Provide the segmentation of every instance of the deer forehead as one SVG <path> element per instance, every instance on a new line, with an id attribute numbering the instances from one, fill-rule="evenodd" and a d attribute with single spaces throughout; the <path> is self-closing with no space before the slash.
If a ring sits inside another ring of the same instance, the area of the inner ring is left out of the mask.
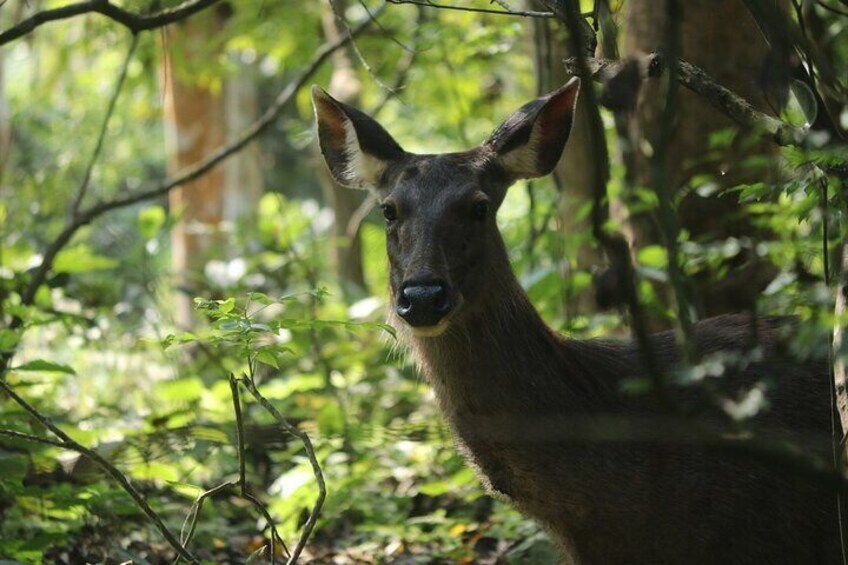
<path id="1" fill-rule="evenodd" d="M 387 198 L 399 200 L 411 205 L 438 205 L 460 200 L 471 200 L 481 194 L 491 197 L 494 192 L 501 190 L 506 178 L 495 161 L 489 160 L 479 150 L 466 152 L 431 155 L 411 155 L 395 172 L 395 180 Z"/>

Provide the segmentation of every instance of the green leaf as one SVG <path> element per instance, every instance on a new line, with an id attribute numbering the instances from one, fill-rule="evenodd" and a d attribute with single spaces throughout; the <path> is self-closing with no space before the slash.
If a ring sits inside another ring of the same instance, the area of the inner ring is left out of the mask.
<path id="1" fill-rule="evenodd" d="M 264 544 L 263 546 L 251 553 L 247 560 L 245 561 L 245 565 L 251 565 L 255 563 L 258 563 L 263 554 L 266 550 L 268 546 Z"/>
<path id="2" fill-rule="evenodd" d="M 76 374 L 74 369 L 67 365 L 50 361 L 38 359 L 13 368 L 14 371 L 30 371 L 53 372 L 59 372 L 74 375 Z"/>
<path id="3" fill-rule="evenodd" d="M 329 437 L 342 432 L 344 427 L 344 417 L 337 403 L 329 403 L 322 408 L 319 412 L 316 419 L 321 434 Z"/>
<path id="4" fill-rule="evenodd" d="M 796 79 L 791 81 L 790 86 L 791 91 L 806 120 L 806 124 L 813 124 L 817 117 L 818 107 L 814 93 L 807 84 Z"/>
<path id="5" fill-rule="evenodd" d="M 221 314 L 227 314 L 231 312 L 235 307 L 235 298 L 231 297 L 223 301 L 219 301 L 219 305 L 218 309 Z"/>
<path id="6" fill-rule="evenodd" d="M 183 482 L 166 480 L 165 482 L 171 486 L 176 492 L 188 498 L 195 499 L 205 492 L 204 489 L 198 486 Z"/>
<path id="7" fill-rule="evenodd" d="M 15 482 L 23 479 L 28 471 L 30 464 L 28 457 L 23 455 L 10 454 L 12 455 L 0 456 L 0 473 L 5 481 Z"/>
<path id="8" fill-rule="evenodd" d="M 139 232 L 143 239 L 148 240 L 154 237 L 164 224 L 167 216 L 165 210 L 160 206 L 153 206 L 140 210 L 138 214 L 138 218 Z"/>
<path id="9" fill-rule="evenodd" d="M 118 263 L 116 260 L 93 253 L 87 245 L 81 245 L 66 249 L 58 253 L 54 261 L 53 268 L 54 272 L 71 274 L 114 269 Z"/>
<path id="10" fill-rule="evenodd" d="M 17 331 L 4 328 L 5 329 L 0 329 L 0 351 L 13 351 L 22 337 L 20 331 Z"/>
<path id="11" fill-rule="evenodd" d="M 260 292 L 252 292 L 248 294 L 248 298 L 250 302 L 257 302 L 265 306 L 275 303 L 275 300 L 271 299 L 267 294 Z"/>
<path id="12" fill-rule="evenodd" d="M 274 351 L 266 347 L 262 347 L 256 351 L 255 356 L 256 361 L 274 368 L 279 370 L 279 363 L 276 355 Z"/>
<path id="13" fill-rule="evenodd" d="M 168 403 L 190 402 L 199 400 L 199 399 L 205 388 L 202 380 L 196 377 L 187 377 L 178 379 L 158 382 L 156 388 L 157 394 Z"/>
<path id="14" fill-rule="evenodd" d="M 657 245 L 651 245 L 638 250 L 637 257 L 639 264 L 649 267 L 661 269 L 666 267 L 668 263 L 667 251 L 664 247 Z"/>

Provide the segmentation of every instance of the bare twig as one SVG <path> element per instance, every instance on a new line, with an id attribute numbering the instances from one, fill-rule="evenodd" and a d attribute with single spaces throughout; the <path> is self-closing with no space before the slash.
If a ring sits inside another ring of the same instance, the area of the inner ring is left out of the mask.
<path id="1" fill-rule="evenodd" d="M 677 81 L 671 78 L 666 82 L 664 103 L 660 118 L 658 132 L 654 145 L 654 152 L 650 159 L 651 172 L 653 188 L 658 200 L 658 221 L 667 253 L 668 264 L 667 269 L 677 308 L 677 317 L 679 325 L 678 340 L 683 352 L 685 361 L 691 365 L 698 361 L 692 334 L 693 323 L 686 283 L 679 261 L 680 257 L 678 243 L 679 227 L 672 199 L 672 190 L 668 167 L 668 156 L 673 137 L 673 130 L 679 102 L 679 86 Z M 678 76 L 677 68 L 679 61 L 677 55 L 681 50 L 681 39 L 680 32 L 681 10 L 680 0 L 668 0 L 666 4 L 665 25 L 665 46 L 667 50 L 668 72 L 671 77 Z"/>
<path id="2" fill-rule="evenodd" d="M 181 530 L 181 540 L 182 544 L 188 544 L 193 536 L 202 506 L 206 498 L 215 495 L 232 487 L 238 487 L 239 496 L 248 501 L 263 515 L 271 530 L 271 538 L 269 550 L 272 565 L 276 563 L 276 543 L 280 543 L 286 556 L 290 557 L 289 551 L 278 532 L 274 521 L 267 509 L 262 502 L 247 490 L 245 459 L 244 423 L 238 386 L 238 381 L 232 373 L 228 379 L 231 391 L 236 424 L 237 454 L 239 468 L 238 479 L 228 481 L 205 491 L 199 495 L 193 504 L 185 520 Z M 181 560 L 178 556 L 175 565 Z"/>
<path id="3" fill-rule="evenodd" d="M 378 201 L 378 196 L 371 192 L 369 192 L 358 208 L 354 212 L 351 216 L 346 227 L 346 237 L 353 238 L 357 233 L 362 223 Z"/>
<path id="4" fill-rule="evenodd" d="M 808 132 L 804 129 L 793 126 L 757 110 L 746 100 L 718 83 L 704 71 L 698 67 L 679 58 L 676 67 L 676 75 L 678 82 L 700 96 L 707 102 L 738 124 L 746 128 L 761 131 L 763 135 L 781 146 L 794 145 L 802 145 Z M 594 58 L 587 61 L 593 79 L 599 80 L 623 62 L 606 59 Z M 646 66 L 650 69 L 649 77 L 654 78 L 660 76 L 664 71 L 664 61 L 660 53 L 647 54 Z M 576 68 L 576 59 L 572 58 L 565 61 L 566 69 L 573 73 Z"/>
<path id="5" fill-rule="evenodd" d="M 213 496 L 229 488 L 237 485 L 237 480 L 229 480 L 217 486 L 207 490 L 200 494 L 194 502 L 184 523 L 181 530 L 180 540 L 185 546 L 190 542 L 195 530 L 199 513 L 206 498 Z M 176 565 L 180 560 L 179 555 L 173 564 Z"/>
<path id="6" fill-rule="evenodd" d="M 394 43 L 406 51 L 411 53 L 415 51 L 415 48 L 405 44 L 396 37 L 391 30 L 388 29 L 378 21 L 364 0 L 358 0 L 359 4 L 368 15 L 372 18 L 374 25 L 378 28 Z M 419 26 L 414 26 L 414 33 L 419 32 Z"/>
<path id="7" fill-rule="evenodd" d="M 143 15 L 128 11 L 112 4 L 107 0 L 90 0 L 52 9 L 44 10 L 36 13 L 28 18 L 0 33 L 0 45 L 5 44 L 28 34 L 38 27 L 48 22 L 66 19 L 89 13 L 97 13 L 121 24 L 134 33 L 163 27 L 169 24 L 180 21 L 214 4 L 220 0 L 189 0 L 175 7 L 162 10 L 151 15 Z"/>
<path id="8" fill-rule="evenodd" d="M 848 11 L 843 11 L 837 8 L 828 5 L 822 0 L 816 0 L 816 4 L 828 11 L 843 16 L 848 16 Z"/>
<path id="9" fill-rule="evenodd" d="M 242 494 L 242 497 L 247 500 L 263 515 L 271 530 L 270 552 L 272 565 L 276 565 L 276 543 L 280 542 L 286 557 L 290 559 L 291 556 L 285 544 L 279 534 L 274 521 L 269 512 L 263 503 L 251 493 L 245 490 Z"/>
<path id="10" fill-rule="evenodd" d="M 134 501 L 178 554 L 192 564 L 200 562 L 190 553 L 170 531 L 159 516 L 152 508 L 147 501 L 129 481 L 126 476 L 97 452 L 78 443 L 21 397 L 15 392 L 5 379 L 0 378 L 0 388 L 32 417 L 61 440 L 61 447 L 77 452 L 87 457 L 117 482 Z"/>
<path id="11" fill-rule="evenodd" d="M 96 143 L 95 148 L 89 161 L 72 207 L 71 216 L 76 215 L 82 203 L 89 185 L 93 169 L 99 157 L 107 130 L 115 109 L 118 98 L 122 90 L 127 74 L 128 69 L 133 55 L 138 44 L 139 35 L 134 33 L 126 56 L 122 66 L 106 111 Z"/>
<path id="12" fill-rule="evenodd" d="M 245 446 L 243 417 L 237 379 L 230 373 L 229 380 L 235 415 L 237 436 L 237 448 L 239 467 L 239 477 L 238 482 L 241 496 L 252 503 L 264 516 L 271 530 L 270 552 L 272 565 L 276 563 L 276 544 L 279 539 L 288 557 L 289 552 L 278 532 L 274 521 L 269 512 L 261 502 L 247 490 L 245 462 Z"/>
<path id="13" fill-rule="evenodd" d="M 245 451 L 244 430 L 240 399 L 237 382 L 234 375 L 231 373 L 228 378 L 231 391 L 231 395 L 233 403 L 236 426 L 237 450 L 239 465 L 239 479 L 238 483 L 242 493 L 246 492 Z"/>
<path id="14" fill-rule="evenodd" d="M 409 72 L 415 63 L 419 53 L 418 49 L 424 17 L 424 10 L 419 8 L 415 25 L 413 27 L 411 42 L 411 46 L 404 46 L 407 54 L 403 61 L 396 66 L 395 71 L 395 79 L 389 91 L 386 91 L 381 101 L 368 114 L 375 118 L 385 107 L 389 100 L 395 97 L 399 97 L 401 90 L 405 87 Z M 352 218 L 348 225 L 348 233 L 350 234 Z"/>
<path id="15" fill-rule="evenodd" d="M 395 94 L 391 87 L 385 84 L 365 58 L 358 46 L 355 40 L 351 37 L 350 45 L 353 52 L 356 56 L 362 66 L 380 88 L 390 93 Z M 329 0 L 330 9 L 334 16 L 336 22 L 342 26 L 347 34 L 350 34 L 350 27 L 343 14 L 337 8 L 334 0 Z M 376 21 L 374 15 L 366 8 L 366 12 L 371 19 Z"/>
<path id="16" fill-rule="evenodd" d="M 326 486 L 322 470 L 316 456 L 311 440 L 307 434 L 288 422 L 284 416 L 258 391 L 253 380 L 250 376 L 246 375 L 240 381 L 267 412 L 273 416 L 278 423 L 284 430 L 298 438 L 304 446 L 308 458 L 312 467 L 318 489 L 318 494 L 312 509 L 302 531 L 301 535 L 288 560 L 286 565 L 292 565 L 296 563 L 305 546 L 318 518 L 326 496 Z"/>
<path id="17" fill-rule="evenodd" d="M 527 17 L 548 18 L 554 17 L 553 12 L 545 12 L 521 10 L 509 9 L 499 10 L 440 4 L 426 0 L 388 0 L 389 3 L 400 5 L 403 4 L 409 4 L 435 8 L 442 9 L 478 13 L 482 13 L 511 16 Z M 497 2 L 501 6 L 507 8 L 506 3 Z"/>
<path id="18" fill-rule="evenodd" d="M 609 162 L 604 130 L 595 94 L 589 83 L 594 72 L 591 67 L 592 62 L 585 54 L 579 8 L 574 0 L 562 2 L 555 0 L 543 0 L 546 6 L 555 11 L 568 28 L 571 51 L 580 55 L 570 60 L 573 65 L 570 71 L 581 79 L 585 85 L 580 93 L 589 112 L 589 138 L 594 157 L 590 165 L 594 167 L 592 178 L 593 205 L 591 214 L 593 236 L 603 247 L 614 267 L 630 312 L 632 332 L 651 380 L 653 393 L 662 408 L 670 412 L 676 408 L 669 400 L 665 384 L 665 375 L 658 361 L 651 343 L 646 314 L 639 299 L 636 276 L 627 242 L 621 234 L 609 234 L 604 225 L 608 215 L 607 200 L 607 179 L 609 175 Z"/>
<path id="19" fill-rule="evenodd" d="M 43 444 L 64 449 L 69 449 L 62 441 L 42 437 L 13 430 L 5 429 L 0 429 L 0 435 L 30 442 Z"/>

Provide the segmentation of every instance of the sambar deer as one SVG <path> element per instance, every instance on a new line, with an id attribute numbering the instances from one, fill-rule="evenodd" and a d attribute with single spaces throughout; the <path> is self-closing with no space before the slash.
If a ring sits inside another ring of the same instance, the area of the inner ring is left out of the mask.
<path id="1" fill-rule="evenodd" d="M 556 334 L 542 320 L 513 273 L 495 217 L 509 186 L 517 180 L 548 175 L 559 160 L 571 128 L 580 81 L 573 79 L 559 90 L 529 103 L 510 116 L 484 143 L 470 151 L 429 155 L 407 153 L 374 119 L 313 87 L 313 98 L 321 150 L 335 180 L 348 187 L 377 189 L 386 223 L 392 322 L 429 382 L 460 448 L 491 491 L 502 496 L 547 528 L 562 550 L 565 562 L 588 564 L 780 564 L 841 563 L 836 491 L 794 468 L 748 450 L 746 442 L 703 386 L 668 385 L 672 399 L 689 418 L 671 417 L 650 394 L 625 394 L 623 383 L 648 376 L 637 345 L 628 341 L 567 339 Z M 762 357 L 726 366 L 725 374 L 709 383 L 732 395 L 762 387 L 769 402 L 744 429 L 759 440 L 793 446 L 808 457 L 826 461 L 831 454 L 830 384 L 826 362 L 798 364 L 785 355 L 780 336 L 794 324 L 790 318 L 759 318 L 754 329 L 751 316 L 721 316 L 695 324 L 694 341 L 701 356 L 722 352 L 751 353 L 755 338 Z M 666 372 L 680 365 L 681 355 L 672 332 L 651 336 L 652 351 Z M 706 440 L 686 422 L 706 424 L 729 444 Z"/>

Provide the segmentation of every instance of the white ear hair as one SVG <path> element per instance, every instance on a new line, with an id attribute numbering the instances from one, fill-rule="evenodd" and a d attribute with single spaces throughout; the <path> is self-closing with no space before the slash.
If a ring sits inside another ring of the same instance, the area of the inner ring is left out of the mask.
<path id="1" fill-rule="evenodd" d="M 558 90 L 546 96 L 541 97 L 527 104 L 514 113 L 497 128 L 486 143 L 490 147 L 497 153 L 506 172 L 512 179 L 541 177 L 551 172 L 560 158 L 572 127 L 574 113 L 580 85 L 579 79 L 575 77 Z"/>
<path id="2" fill-rule="evenodd" d="M 378 188 L 390 163 L 401 158 L 406 154 L 395 141 L 377 122 L 358 110 L 334 99 L 328 94 L 315 85 L 312 90 L 313 104 L 317 123 L 320 147 L 332 175 L 338 183 L 351 188 Z"/>
<path id="3" fill-rule="evenodd" d="M 346 166 L 341 173 L 345 181 L 339 184 L 352 188 L 374 188 L 388 167 L 388 163 L 364 152 L 361 147 L 355 127 L 350 119 L 345 118 L 344 122 L 345 138 L 345 147 L 344 151 L 347 162 Z"/>

